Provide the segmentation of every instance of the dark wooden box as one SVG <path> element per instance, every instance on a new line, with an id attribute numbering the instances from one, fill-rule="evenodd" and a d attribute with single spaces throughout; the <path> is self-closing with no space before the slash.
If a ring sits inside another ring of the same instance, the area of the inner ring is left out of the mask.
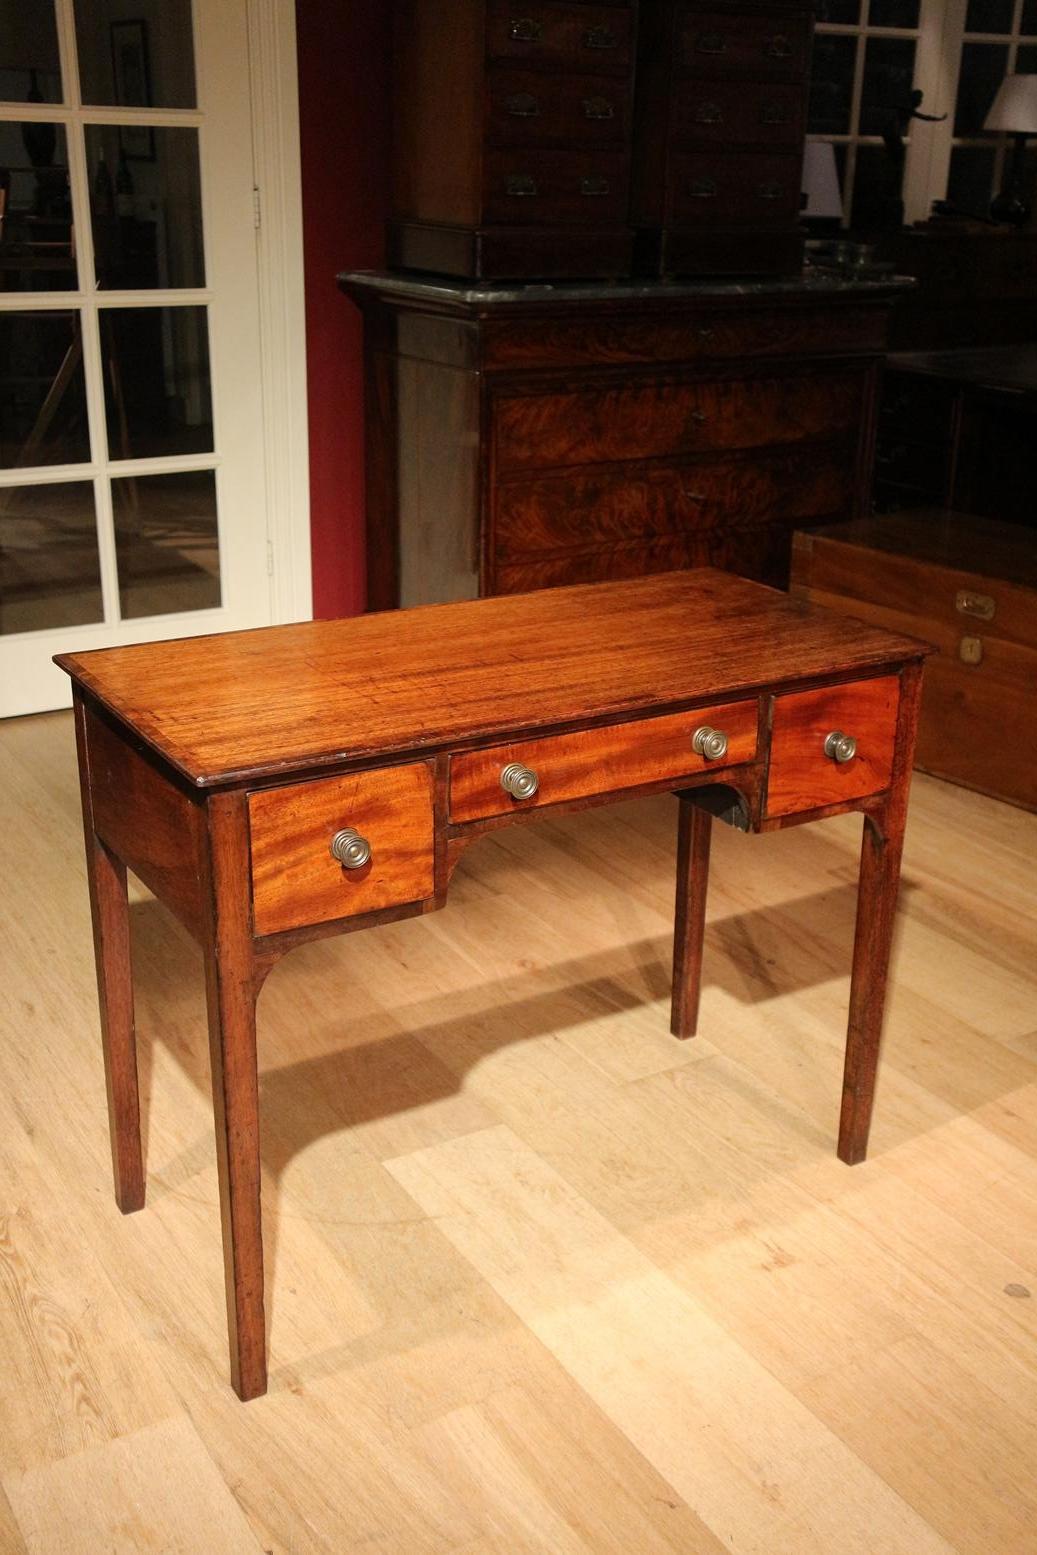
<path id="1" fill-rule="evenodd" d="M 1023 526 L 936 509 L 922 509 L 796 533 L 793 540 L 791 593 L 872 622 L 917 636 L 938 646 L 927 665 L 917 752 L 917 766 L 963 786 L 1037 810 L 1037 535 Z"/>

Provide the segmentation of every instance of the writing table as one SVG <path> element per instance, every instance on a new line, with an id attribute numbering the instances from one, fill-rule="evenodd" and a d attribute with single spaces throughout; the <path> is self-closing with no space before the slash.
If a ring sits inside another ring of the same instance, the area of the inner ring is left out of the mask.
<path id="1" fill-rule="evenodd" d="M 266 1368 L 255 1006 L 264 979 L 279 956 L 305 940 L 424 913 L 444 906 L 451 874 L 466 844 L 493 828 L 537 815 L 672 789 L 679 800 L 672 1032 L 683 1039 L 696 1030 L 712 818 L 760 832 L 855 809 L 865 816 L 838 1152 L 848 1164 L 864 1159 L 870 1119 L 925 646 L 710 568 L 617 582 L 57 657 L 74 682 L 74 702 L 116 1195 L 124 1213 L 144 1202 L 126 883 L 128 867 L 184 922 L 204 950 L 233 1385 L 244 1400 L 266 1391 Z"/>

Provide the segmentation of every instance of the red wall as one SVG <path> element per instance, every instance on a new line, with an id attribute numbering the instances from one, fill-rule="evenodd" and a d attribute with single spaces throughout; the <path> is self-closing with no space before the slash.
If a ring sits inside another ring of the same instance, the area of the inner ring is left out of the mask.
<path id="1" fill-rule="evenodd" d="M 389 195 L 389 69 L 391 5 L 382 0 L 296 0 L 300 112 L 314 613 L 318 617 L 357 613 L 364 608 L 364 532 L 362 333 L 359 312 L 337 289 L 334 276 L 342 269 L 378 267 L 384 263 L 384 227 Z"/>

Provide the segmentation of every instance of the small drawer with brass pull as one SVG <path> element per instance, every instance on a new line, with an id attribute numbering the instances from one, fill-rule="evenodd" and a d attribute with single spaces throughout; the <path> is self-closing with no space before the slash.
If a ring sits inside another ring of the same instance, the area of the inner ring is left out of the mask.
<path id="1" fill-rule="evenodd" d="M 733 146 L 799 146 L 804 132 L 805 95 L 800 84 L 775 82 L 761 83 L 735 79 L 711 79 L 706 83 L 691 77 L 674 83 L 672 121 L 675 146 L 708 144 L 727 149 Z"/>
<path id="2" fill-rule="evenodd" d="M 626 209 L 630 162 L 626 153 L 604 145 L 592 148 L 585 133 L 584 143 L 565 150 L 532 143 L 508 151 L 503 145 L 487 147 L 483 158 L 484 218 L 490 222 L 548 224 L 554 222 L 587 221 L 588 204 L 593 204 L 596 217 L 606 222 L 621 219 Z M 524 122 L 556 122 L 553 113 L 550 120 Z"/>
<path id="3" fill-rule="evenodd" d="M 496 61 L 487 69 L 485 139 L 489 148 L 513 147 L 527 155 L 538 148 L 599 149 L 625 147 L 629 120 L 630 92 L 627 81 L 602 74 L 548 73 L 535 64 Z M 531 164 L 508 171 L 537 173 Z"/>
<path id="4" fill-rule="evenodd" d="M 704 148 L 697 151 L 678 151 L 672 156 L 670 168 L 673 219 L 735 227 L 750 224 L 772 226 L 792 221 L 799 206 L 800 160 L 785 149 L 744 151 L 721 154 Z"/>
<path id="5" fill-rule="evenodd" d="M 687 67 L 715 71 L 718 76 L 777 77 L 791 78 L 805 73 L 810 25 L 806 19 L 789 17 L 786 25 L 776 27 L 774 14 L 741 8 L 737 17 L 730 12 L 687 6 L 681 29 L 680 60 Z"/>
<path id="6" fill-rule="evenodd" d="M 624 4 L 595 3 L 591 0 L 549 0 L 524 0 L 521 5 L 512 0 L 487 0 L 486 31 L 486 55 L 489 60 L 527 58 L 538 63 L 563 64 L 578 70 L 617 71 L 630 62 L 633 30 L 632 8 Z"/>
<path id="7" fill-rule="evenodd" d="M 900 682 L 895 675 L 786 695 L 774 698 L 766 815 L 778 816 L 816 809 L 882 792 L 889 784 L 893 765 Z"/>
<path id="8" fill-rule="evenodd" d="M 269 934 L 426 899 L 434 893 L 433 792 L 430 764 L 422 762 L 371 771 L 351 773 L 252 792 L 248 798 L 254 929 L 257 934 Z"/>
<path id="9" fill-rule="evenodd" d="M 757 752 L 758 702 L 752 699 L 693 711 L 599 727 L 458 754 L 451 759 L 450 816 L 453 823 L 464 822 L 670 781 L 675 787 L 708 769 L 724 770 L 753 761 Z"/>

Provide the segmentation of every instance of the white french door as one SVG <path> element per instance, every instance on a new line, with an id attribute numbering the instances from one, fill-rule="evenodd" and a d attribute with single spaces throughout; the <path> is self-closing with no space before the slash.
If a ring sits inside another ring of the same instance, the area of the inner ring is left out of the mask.
<path id="1" fill-rule="evenodd" d="M 273 617 L 264 426 L 264 395 L 247 0 L 18 0 L 0 10 L 0 716 L 65 706 L 68 681 L 51 663 L 52 653 L 267 624 Z"/>

